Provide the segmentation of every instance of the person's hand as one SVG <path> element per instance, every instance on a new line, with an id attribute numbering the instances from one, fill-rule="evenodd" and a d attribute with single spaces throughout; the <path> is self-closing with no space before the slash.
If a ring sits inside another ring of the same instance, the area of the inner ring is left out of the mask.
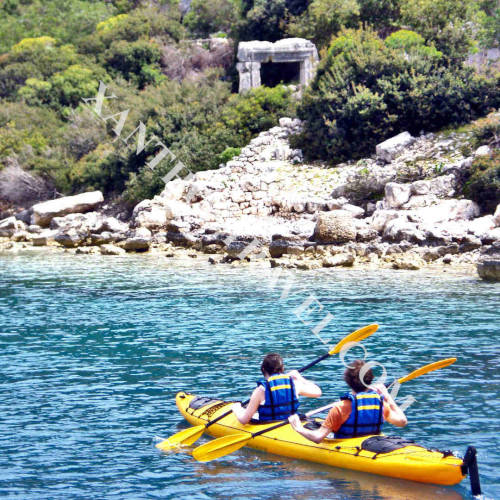
<path id="1" fill-rule="evenodd" d="M 288 420 L 294 430 L 297 430 L 301 428 L 302 426 L 299 415 L 298 414 L 294 414 L 290 416 L 289 415 Z"/>
<path id="2" fill-rule="evenodd" d="M 376 391 L 379 394 L 387 398 L 388 393 L 387 389 L 384 384 L 380 383 L 378 383 L 370 386 L 372 390 Z"/>

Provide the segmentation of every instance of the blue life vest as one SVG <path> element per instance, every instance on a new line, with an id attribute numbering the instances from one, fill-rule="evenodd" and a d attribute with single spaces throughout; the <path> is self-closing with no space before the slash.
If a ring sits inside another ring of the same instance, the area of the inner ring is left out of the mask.
<path id="1" fill-rule="evenodd" d="M 347 393 L 340 400 L 350 400 L 352 404 L 351 412 L 349 417 L 335 434 L 335 438 L 347 438 L 373 434 L 379 434 L 383 423 L 383 396 L 373 391 L 366 391 L 355 394 Z"/>
<path id="2" fill-rule="evenodd" d="M 259 421 L 264 421 L 285 420 L 291 415 L 297 412 L 299 404 L 293 380 L 291 377 L 283 374 L 271 375 L 267 380 L 264 379 L 257 382 L 258 385 L 262 385 L 265 390 L 265 402 L 259 406 Z"/>

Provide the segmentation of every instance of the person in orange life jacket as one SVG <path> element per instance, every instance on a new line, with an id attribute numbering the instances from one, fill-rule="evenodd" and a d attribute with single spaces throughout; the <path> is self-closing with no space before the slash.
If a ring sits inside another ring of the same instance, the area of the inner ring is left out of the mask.
<path id="1" fill-rule="evenodd" d="M 289 421 L 294 430 L 313 442 L 319 443 L 331 432 L 335 432 L 335 438 L 343 438 L 374 434 L 379 434 L 384 420 L 398 427 L 404 427 L 407 423 L 407 419 L 404 413 L 395 402 L 383 384 L 370 385 L 373 380 L 373 374 L 371 369 L 366 372 L 362 381 L 359 373 L 365 363 L 361 360 L 356 360 L 351 364 L 351 368 L 347 368 L 344 374 L 344 379 L 353 391 L 343 396 L 330 410 L 327 417 L 319 429 L 309 430 L 303 427 L 298 415 L 289 416 Z"/>
<path id="2" fill-rule="evenodd" d="M 255 413 L 259 412 L 259 421 L 285 420 L 298 410 L 298 396 L 315 397 L 320 397 L 322 393 L 320 388 L 314 383 L 304 378 L 296 369 L 285 374 L 283 361 L 280 355 L 275 353 L 270 353 L 265 356 L 260 368 L 264 378 L 258 381 L 255 389 L 246 408 L 242 407 L 241 403 L 232 404 L 232 410 L 241 424 L 247 424 L 253 417 Z"/>

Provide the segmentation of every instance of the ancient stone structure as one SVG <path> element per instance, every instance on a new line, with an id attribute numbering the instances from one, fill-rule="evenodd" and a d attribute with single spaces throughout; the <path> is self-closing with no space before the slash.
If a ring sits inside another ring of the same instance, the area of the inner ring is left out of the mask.
<path id="1" fill-rule="evenodd" d="M 278 63 L 289 63 L 298 62 L 300 65 L 300 72 L 299 81 L 302 86 L 307 85 L 314 75 L 316 65 L 318 61 L 318 55 L 317 50 L 314 44 L 306 39 L 298 38 L 281 39 L 274 43 L 263 41 L 258 41 L 240 42 L 238 48 L 238 59 L 237 68 L 239 72 L 239 92 L 242 93 L 256 87 L 261 86 L 261 64 L 269 62 Z"/>

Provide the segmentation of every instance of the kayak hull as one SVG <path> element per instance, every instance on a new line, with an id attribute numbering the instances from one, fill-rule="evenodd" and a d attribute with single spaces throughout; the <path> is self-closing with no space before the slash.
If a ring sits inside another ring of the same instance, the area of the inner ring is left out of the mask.
<path id="1" fill-rule="evenodd" d="M 413 444 L 387 453 L 377 453 L 361 449 L 362 442 L 371 436 L 346 439 L 325 439 L 320 444 L 313 443 L 294 431 L 289 424 L 249 440 L 246 446 L 263 451 L 288 457 L 320 463 L 336 467 L 354 470 L 425 483 L 444 485 L 454 485 L 459 483 L 465 476 L 462 470 L 463 461 L 459 458 Z M 176 403 L 179 411 L 191 425 L 201 425 L 206 424 L 231 408 L 232 402 L 197 397 L 185 392 L 179 392 L 176 396 Z M 215 437 L 246 433 L 250 434 L 275 425 L 275 423 L 242 425 L 232 413 L 206 429 L 207 433 Z M 315 421 L 321 422 L 320 418 Z"/>

